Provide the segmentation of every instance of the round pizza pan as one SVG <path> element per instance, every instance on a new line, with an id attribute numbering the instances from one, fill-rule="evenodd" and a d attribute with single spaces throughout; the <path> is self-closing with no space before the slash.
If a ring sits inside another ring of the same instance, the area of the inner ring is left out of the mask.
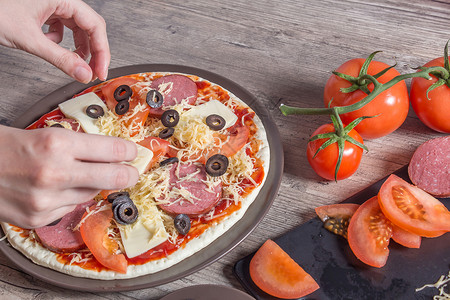
<path id="1" fill-rule="evenodd" d="M 278 130 L 270 114 L 254 96 L 236 83 L 220 75 L 205 70 L 187 66 L 166 64 L 144 64 L 122 67 L 110 70 L 109 78 L 144 72 L 175 72 L 196 75 L 219 85 L 230 91 L 252 108 L 261 119 L 267 134 L 270 151 L 269 171 L 265 182 L 260 192 L 241 220 L 221 236 L 206 247 L 173 266 L 160 272 L 129 279 L 107 280 L 91 279 L 72 276 L 35 264 L 9 245 L 5 239 L 0 243 L 0 250 L 15 264 L 29 274 L 44 281 L 60 287 L 83 291 L 98 292 L 134 290 L 158 286 L 187 276 L 205 267 L 223 256 L 230 251 L 246 238 L 261 221 L 271 206 L 279 188 L 283 171 L 283 150 Z M 101 83 L 97 81 L 87 86 L 78 82 L 74 82 L 60 88 L 40 100 L 15 121 L 12 126 L 20 128 L 24 128 L 38 119 L 43 115 L 53 109 L 60 103 L 71 98 L 76 93 L 80 92 L 90 86 Z M 4 236 L 3 232 L 0 226 L 0 235 Z"/>

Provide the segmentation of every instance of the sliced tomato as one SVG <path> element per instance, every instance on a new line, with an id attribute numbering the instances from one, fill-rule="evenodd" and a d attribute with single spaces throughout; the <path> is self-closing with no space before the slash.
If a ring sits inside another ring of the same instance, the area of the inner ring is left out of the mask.
<path id="1" fill-rule="evenodd" d="M 402 179 L 395 175 L 391 175 L 383 184 L 380 189 L 378 196 L 378 200 L 381 208 L 386 217 L 394 224 L 412 233 L 426 237 L 436 237 L 450 231 L 450 213 L 444 205 L 438 200 L 419 188 L 408 183 Z"/>
<path id="2" fill-rule="evenodd" d="M 285 299 L 300 298 L 313 292 L 320 287 L 313 278 L 306 272 L 284 251 L 272 240 L 267 240 L 255 254 L 251 260 L 249 269 L 252 280 L 261 290 L 273 296 Z"/>
<path id="3" fill-rule="evenodd" d="M 420 248 L 421 242 L 421 236 L 418 235 L 407 231 L 399 227 L 392 223 L 392 239 L 399 244 L 409 248 Z"/>
<path id="4" fill-rule="evenodd" d="M 390 221 L 385 217 L 379 206 L 377 197 L 375 196 L 368 200 L 359 207 L 351 218 L 348 229 L 348 240 L 350 247 L 357 258 L 369 266 L 380 267 L 385 266 L 389 253 L 388 245 L 392 234 L 392 229 Z"/>
<path id="5" fill-rule="evenodd" d="M 87 217 L 86 216 L 87 212 L 83 217 L 84 221 L 80 227 L 80 232 L 83 240 L 93 255 L 99 263 L 108 268 L 117 272 L 126 274 L 128 263 L 124 254 L 117 254 L 119 247 L 116 241 L 108 236 L 108 228 L 111 224 L 113 216 L 111 207 L 109 205 L 107 209 L 96 212 Z M 90 211 L 95 210 L 96 206 L 95 205 L 90 208 Z"/>
<path id="6" fill-rule="evenodd" d="M 147 166 L 146 171 L 147 171 L 157 163 L 161 157 L 163 157 L 168 152 L 170 143 L 169 141 L 155 137 L 149 136 L 137 143 L 140 145 L 147 148 L 153 152 L 153 157 L 149 164 Z"/>
<path id="7" fill-rule="evenodd" d="M 115 79 L 104 85 L 101 89 L 105 101 L 107 106 L 110 110 L 114 112 L 115 110 L 115 106 L 117 105 L 117 101 L 114 97 L 114 92 L 118 87 L 122 85 L 126 85 L 131 86 L 138 82 L 138 80 L 128 77 L 120 77 L 116 79 Z"/>
<path id="8" fill-rule="evenodd" d="M 341 203 L 339 204 L 335 204 L 322 206 L 315 208 L 315 212 L 322 221 L 326 229 L 334 233 L 342 236 L 347 238 L 348 232 L 348 226 L 351 218 L 355 212 L 359 208 L 359 204 L 349 203 Z"/>

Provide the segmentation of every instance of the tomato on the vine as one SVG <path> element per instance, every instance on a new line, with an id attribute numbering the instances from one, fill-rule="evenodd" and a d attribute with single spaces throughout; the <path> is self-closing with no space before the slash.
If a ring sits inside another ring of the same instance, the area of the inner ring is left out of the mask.
<path id="1" fill-rule="evenodd" d="M 343 122 L 347 124 L 356 119 L 363 116 L 377 116 L 372 118 L 363 120 L 355 129 L 364 139 L 372 139 L 384 136 L 392 132 L 401 126 L 407 116 L 409 108 L 409 98 L 406 83 L 401 81 L 378 95 L 370 102 L 358 110 L 340 115 Z M 361 84 L 364 90 L 366 86 L 368 91 L 372 91 L 374 86 L 367 78 L 364 83 L 357 80 L 355 84 L 334 74 L 327 81 L 324 92 L 324 103 L 326 107 L 347 106 L 358 102 L 367 96 L 367 93 L 359 89 L 345 93 L 340 90 L 343 88 L 348 88 Z M 362 73 L 374 76 L 387 69 L 387 71 L 376 79 L 381 83 L 385 83 L 389 81 L 400 74 L 397 70 L 384 63 L 376 61 L 370 61 L 366 72 Z M 357 79 L 366 60 L 358 58 L 346 62 L 336 69 L 337 72 L 353 77 L 353 79 Z"/>
<path id="2" fill-rule="evenodd" d="M 363 152 L 363 148 L 347 141 L 345 141 L 342 160 L 335 179 L 335 172 L 339 154 L 338 144 L 334 143 L 316 153 L 319 148 L 328 140 L 324 139 L 315 139 L 317 140 L 310 141 L 307 146 L 307 159 L 311 166 L 318 175 L 329 180 L 339 180 L 347 178 L 356 172 L 360 164 Z M 330 133 L 335 131 L 335 127 L 331 124 L 325 124 L 319 127 L 312 135 L 312 137 L 318 134 Z M 362 144 L 363 140 L 356 130 L 352 129 L 347 135 Z"/>
<path id="3" fill-rule="evenodd" d="M 430 80 L 418 77 L 412 79 L 410 94 L 410 99 L 412 107 L 418 117 L 425 125 L 434 130 L 439 132 L 450 133 L 450 81 L 448 78 L 446 83 L 441 85 L 428 92 L 429 88 L 437 83 L 439 79 L 432 74 Z M 443 57 L 432 60 L 423 66 L 428 67 L 434 66 L 445 67 L 445 61 Z"/>

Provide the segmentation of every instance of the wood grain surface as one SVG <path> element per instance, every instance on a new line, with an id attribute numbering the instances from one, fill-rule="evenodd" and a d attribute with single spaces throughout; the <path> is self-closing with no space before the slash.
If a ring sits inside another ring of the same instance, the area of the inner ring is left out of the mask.
<path id="1" fill-rule="evenodd" d="M 186 65 L 205 69 L 222 75 L 238 83 L 253 94 L 266 106 L 278 125 L 283 143 L 285 158 L 285 169 L 280 189 L 272 207 L 264 219 L 248 238 L 225 256 L 202 270 L 185 278 L 155 288 L 119 293 L 82 293 L 51 286 L 22 272 L 5 257 L 0 255 L 0 299 L 157 299 L 180 288 L 198 284 L 214 283 L 242 289 L 232 273 L 232 267 L 237 260 L 254 251 L 268 238 L 274 238 L 303 223 L 314 216 L 314 207 L 340 202 L 408 163 L 417 146 L 429 139 L 440 135 L 424 126 L 411 109 L 407 120 L 397 131 L 385 137 L 365 142 L 370 151 L 364 155 L 358 172 L 348 179 L 337 182 L 323 181 L 310 168 L 306 159 L 305 150 L 308 138 L 317 127 L 330 121 L 327 116 L 283 116 L 278 109 L 280 103 L 305 107 L 322 107 L 323 86 L 333 70 L 348 59 L 367 56 L 375 50 L 383 50 L 376 58 L 391 65 L 396 63 L 400 73 L 406 73 L 436 57 L 442 56 L 445 43 L 450 37 L 450 1 L 405 0 L 397 1 L 330 0 L 318 1 L 294 0 L 263 0 L 257 1 L 235 0 L 171 0 L 159 1 L 87 0 L 88 4 L 106 19 L 112 56 L 111 68 L 144 63 L 165 63 Z M 23 52 L 2 47 L 0 51 L 0 90 L 1 98 L 0 123 L 8 124 L 41 98 L 73 80 L 43 60 Z M 72 48 L 71 31 L 67 33 L 62 45 Z"/>

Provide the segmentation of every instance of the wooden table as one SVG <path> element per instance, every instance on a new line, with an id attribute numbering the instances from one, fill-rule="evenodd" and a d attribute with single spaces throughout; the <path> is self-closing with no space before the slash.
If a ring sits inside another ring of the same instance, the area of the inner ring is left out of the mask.
<path id="1" fill-rule="evenodd" d="M 405 0 L 397 1 L 328 0 L 320 1 L 293 0 L 247 1 L 243 0 L 151 1 L 87 0 L 89 4 L 104 17 L 107 23 L 112 56 L 111 68 L 142 63 L 165 63 L 187 65 L 204 69 L 220 74 L 240 84 L 264 103 L 279 127 L 285 155 L 285 166 L 281 187 L 272 207 L 264 219 L 248 238 L 225 256 L 202 270 L 185 278 L 155 288 L 121 293 L 81 293 L 52 286 L 31 277 L 17 268 L 4 255 L 0 256 L 0 299 L 101 299 L 158 299 L 169 292 L 191 285 L 210 283 L 242 288 L 232 273 L 233 264 L 242 257 L 254 251 L 267 239 L 276 237 L 314 217 L 314 208 L 320 205 L 338 203 L 408 163 L 414 150 L 423 142 L 439 135 L 423 125 L 411 110 L 405 123 L 395 132 L 385 137 L 365 142 L 370 151 L 364 154 L 360 168 L 351 178 L 337 182 L 324 181 L 315 174 L 307 163 L 305 147 L 309 136 L 318 126 L 329 121 L 328 116 L 283 116 L 278 109 L 280 103 L 308 107 L 321 107 L 324 84 L 332 71 L 345 61 L 355 57 L 366 57 L 375 50 L 383 50 L 376 58 L 389 64 L 397 63 L 397 69 L 402 73 L 411 72 L 411 68 L 443 55 L 443 48 L 449 36 L 450 1 Z M 8 124 L 39 99 L 73 80 L 48 63 L 20 51 L 0 47 L 0 91 L 3 107 L 0 113 L 0 123 Z M 66 37 L 62 44 L 72 48 L 71 40 Z"/>

